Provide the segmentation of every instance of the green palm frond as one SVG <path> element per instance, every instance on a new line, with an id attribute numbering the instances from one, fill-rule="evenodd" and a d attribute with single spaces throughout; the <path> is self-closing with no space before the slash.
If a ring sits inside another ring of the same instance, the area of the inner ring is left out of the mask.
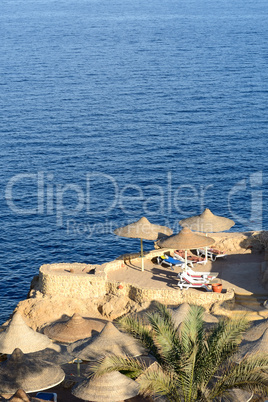
<path id="1" fill-rule="evenodd" d="M 238 364 L 234 362 L 230 362 L 225 368 L 223 375 L 217 380 L 211 390 L 211 394 L 214 398 L 222 394 L 227 391 L 236 388 L 243 389 L 250 392 L 255 392 L 261 395 L 268 396 L 268 355 L 258 354 L 250 358 L 246 357 Z"/>
<path id="2" fill-rule="evenodd" d="M 170 401 L 174 402 L 178 402 L 182 400 L 180 396 L 179 389 L 177 386 L 177 381 L 175 373 L 171 371 L 165 371 L 158 363 L 154 363 L 138 377 L 136 381 L 140 384 L 140 393 L 145 396 L 160 395 L 165 395 Z"/>
<path id="3" fill-rule="evenodd" d="M 140 340 L 144 347 L 156 353 L 154 342 L 153 340 L 153 336 L 151 328 L 142 321 L 139 317 L 135 316 L 134 317 L 130 316 L 126 316 L 117 321 L 117 323 L 120 329 L 129 333 L 135 338 L 139 340 Z"/>
<path id="4" fill-rule="evenodd" d="M 249 325 L 248 321 L 243 318 L 241 319 L 232 319 L 220 321 L 218 325 L 212 331 L 205 342 L 203 342 L 203 347 L 202 352 L 199 356 L 198 363 L 196 369 L 196 377 L 203 386 L 207 384 L 216 372 L 221 369 L 225 362 L 236 352 L 237 348 L 241 342 L 243 334 Z"/>
<path id="5" fill-rule="evenodd" d="M 249 325 L 248 321 L 244 318 L 223 319 L 209 331 L 205 325 L 203 319 L 204 308 L 192 305 L 187 316 L 180 326 L 180 330 L 176 329 L 170 309 L 156 302 L 154 312 L 146 315 L 146 322 L 136 317 L 125 317 L 119 320 L 120 327 L 141 341 L 146 348 L 155 356 L 157 362 L 147 368 L 135 359 L 110 356 L 92 368 L 96 374 L 116 370 L 138 380 L 141 385 L 141 392 L 146 395 L 165 395 L 171 402 L 192 402 L 196 401 L 203 402 L 214 402 L 234 389 L 240 389 L 264 395 L 268 395 L 268 356 L 257 355 L 253 358 L 245 357 L 238 365 L 233 358 Z"/>
<path id="6" fill-rule="evenodd" d="M 178 334 L 176 330 L 175 326 L 172 320 L 167 320 L 156 313 L 148 315 L 148 318 L 153 330 L 153 341 L 159 355 L 164 362 L 169 362 L 171 363 L 173 359 L 178 359 L 180 354 L 180 344 Z"/>
<path id="7" fill-rule="evenodd" d="M 146 365 L 141 361 L 137 359 L 128 357 L 129 356 L 124 356 L 108 355 L 98 361 L 90 364 L 89 368 L 92 373 L 97 376 L 103 375 L 103 374 L 115 371 L 119 371 L 127 376 L 131 378 L 137 378 L 140 374 L 146 370 Z"/>
<path id="8" fill-rule="evenodd" d="M 166 323 L 172 325 L 173 325 L 173 318 L 171 312 L 171 310 L 164 305 L 159 302 L 155 302 L 156 313 L 163 318 Z"/>
<path id="9" fill-rule="evenodd" d="M 240 318 L 232 317 L 234 318 L 222 320 L 212 333 L 210 337 L 209 342 L 217 342 L 218 346 L 220 345 L 219 340 L 220 338 L 221 343 L 225 345 L 223 346 L 229 348 L 231 343 L 231 347 L 236 346 L 241 343 L 243 336 L 244 332 L 249 328 L 249 321 L 244 317 Z"/>
<path id="10" fill-rule="evenodd" d="M 203 342 L 205 333 L 204 327 L 203 318 L 204 309 L 199 306 L 192 306 L 187 317 L 183 322 L 180 331 L 181 346 L 185 354 L 191 353 L 194 344 Z"/>
<path id="11" fill-rule="evenodd" d="M 195 396 L 196 398 L 198 388 L 196 378 L 197 380 L 198 367 L 205 353 L 205 343 L 206 333 L 203 320 L 204 308 L 197 306 L 192 306 L 187 317 L 182 324 L 180 333 L 182 360 L 185 364 L 180 366 L 180 372 L 181 386 L 183 390 L 185 401 L 191 401 Z"/>

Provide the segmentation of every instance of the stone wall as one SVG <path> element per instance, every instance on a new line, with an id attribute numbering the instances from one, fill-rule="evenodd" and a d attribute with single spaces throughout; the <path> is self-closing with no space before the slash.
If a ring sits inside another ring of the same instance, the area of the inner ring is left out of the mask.
<path id="1" fill-rule="evenodd" d="M 142 288 L 129 284 L 109 281 L 107 284 L 107 289 L 108 293 L 118 296 L 124 296 L 138 303 L 149 302 L 155 300 L 168 305 L 176 305 L 184 303 L 199 305 L 201 305 L 208 309 L 215 303 L 234 299 L 234 289 L 228 289 L 226 293 L 218 293 L 186 290 L 174 289 L 156 289 Z"/>
<path id="2" fill-rule="evenodd" d="M 78 298 L 83 299 L 91 297 L 91 298 L 104 296 L 107 292 L 107 284 L 106 280 L 108 272 L 116 270 L 124 266 L 124 259 L 120 257 L 119 258 L 111 262 L 104 264 L 95 266 L 87 264 L 73 263 L 66 263 L 46 264 L 41 266 L 39 270 L 39 286 L 40 290 L 45 296 L 47 295 L 52 296 L 56 294 L 61 296 Z"/>
<path id="3" fill-rule="evenodd" d="M 192 304 L 202 305 L 208 308 L 216 302 L 220 302 L 234 299 L 234 292 L 231 288 L 225 293 L 198 292 L 189 290 L 169 289 L 146 289 L 126 283 L 122 284 L 120 282 L 107 280 L 107 273 L 123 267 L 126 260 L 131 260 L 133 263 L 138 258 L 137 254 L 128 254 L 122 256 L 111 262 L 97 266 L 76 263 L 70 264 L 66 263 L 54 264 L 47 264 L 40 267 L 39 274 L 39 287 L 44 296 L 52 296 L 56 295 L 64 297 L 83 299 L 103 297 L 108 294 L 126 297 L 138 303 L 150 302 L 156 300 L 165 304 L 174 305 L 186 302 Z M 145 254 L 145 258 L 150 260 L 157 255 L 160 255 L 159 250 L 154 250 Z"/>
<path id="4" fill-rule="evenodd" d="M 49 264 L 41 266 L 39 270 L 39 287 L 44 296 L 52 296 L 56 295 L 64 297 L 70 297 L 82 299 L 84 298 L 104 296 L 106 292 L 105 276 L 103 275 L 76 272 L 87 266 L 86 264 L 80 264 L 76 263 L 72 264 L 64 263 L 58 264 Z"/>

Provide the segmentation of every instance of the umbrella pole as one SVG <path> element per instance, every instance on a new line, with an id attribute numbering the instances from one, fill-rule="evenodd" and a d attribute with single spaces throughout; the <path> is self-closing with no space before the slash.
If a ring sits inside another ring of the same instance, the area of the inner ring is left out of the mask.
<path id="1" fill-rule="evenodd" d="M 143 248 L 143 240 L 141 237 L 141 259 L 142 271 L 144 271 L 144 263 Z"/>
<path id="2" fill-rule="evenodd" d="M 185 268 L 187 271 L 187 250 L 185 250 Z"/>
<path id="3" fill-rule="evenodd" d="M 205 247 L 205 265 L 208 261 L 208 249 L 209 248 Z M 206 236 L 207 238 L 207 234 L 206 232 Z"/>
<path id="4" fill-rule="evenodd" d="M 77 363 L 77 376 L 80 377 L 80 363 L 82 363 L 82 360 L 78 358 L 77 358 L 72 361 L 75 363 Z"/>

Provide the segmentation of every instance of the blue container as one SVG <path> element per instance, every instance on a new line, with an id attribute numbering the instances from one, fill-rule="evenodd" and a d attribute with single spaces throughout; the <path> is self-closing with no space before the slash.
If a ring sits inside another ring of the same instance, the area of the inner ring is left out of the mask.
<path id="1" fill-rule="evenodd" d="M 57 402 L 57 395 L 56 393 L 42 392 L 38 392 L 36 395 L 36 397 L 44 400 L 47 401 Z"/>

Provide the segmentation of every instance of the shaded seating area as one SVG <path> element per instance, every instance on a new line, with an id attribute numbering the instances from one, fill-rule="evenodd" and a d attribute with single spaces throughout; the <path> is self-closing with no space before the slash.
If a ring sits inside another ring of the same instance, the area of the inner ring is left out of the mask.
<path id="1" fill-rule="evenodd" d="M 187 260 L 188 262 L 192 262 L 193 264 L 197 263 L 198 264 L 205 264 L 206 262 L 206 258 L 202 256 L 199 256 L 194 254 L 190 251 L 188 251 L 187 256 Z M 175 250 L 174 253 L 174 258 L 176 258 L 182 261 L 185 261 L 185 250 Z"/>
<path id="2" fill-rule="evenodd" d="M 166 266 L 174 270 L 174 267 L 180 267 L 181 269 L 185 268 L 185 262 L 180 260 L 164 254 L 165 255 L 159 256 L 156 258 L 157 264 L 161 265 Z"/>
<path id="3" fill-rule="evenodd" d="M 184 219 L 179 222 L 182 227 L 187 227 L 195 231 L 206 233 L 220 232 L 228 230 L 236 223 L 232 220 L 222 216 L 214 215 L 207 207 L 202 214 L 188 218 Z M 206 261 L 208 258 L 213 261 L 220 257 L 224 257 L 226 256 L 225 252 L 212 248 L 211 247 L 212 242 L 210 245 L 205 246 L 205 248 L 197 248 L 197 252 L 198 256 L 205 257 Z"/>
<path id="4" fill-rule="evenodd" d="M 181 290 L 186 289 L 186 290 L 190 288 L 203 288 L 207 291 L 212 292 L 212 288 L 208 285 L 211 285 L 211 281 L 207 278 L 201 278 L 203 277 L 195 278 L 194 278 L 188 274 L 189 273 L 184 271 L 180 273 L 179 272 L 178 278 L 179 276 L 179 280 L 177 284 L 177 285 Z"/>
<path id="5" fill-rule="evenodd" d="M 158 246 L 161 248 L 166 248 L 176 250 L 184 250 L 185 254 L 185 264 L 187 267 L 188 259 L 188 251 L 193 249 L 197 249 L 201 247 L 210 247 L 216 241 L 209 237 L 200 235 L 192 232 L 189 228 L 185 227 L 177 234 L 169 237 L 165 239 L 158 242 Z M 188 263 L 191 265 L 193 262 Z"/>
<path id="6" fill-rule="evenodd" d="M 227 256 L 227 254 L 223 251 L 213 248 L 207 248 L 207 250 L 203 249 L 204 248 L 200 248 L 196 250 L 198 251 L 197 252 L 198 256 L 205 257 L 207 251 L 207 257 L 213 261 L 216 261 L 217 258 L 222 258 Z"/>
<path id="7" fill-rule="evenodd" d="M 188 275 L 194 279 L 198 279 L 211 280 L 215 279 L 219 274 L 218 272 L 200 272 L 194 271 L 191 267 L 187 267 L 187 268 L 185 271 Z"/>

